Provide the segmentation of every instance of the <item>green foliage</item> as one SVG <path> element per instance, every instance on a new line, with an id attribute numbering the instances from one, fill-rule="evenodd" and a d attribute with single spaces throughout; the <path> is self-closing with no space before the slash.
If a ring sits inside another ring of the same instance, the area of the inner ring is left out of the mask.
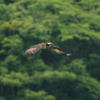
<path id="1" fill-rule="evenodd" d="M 98 81 L 92 78 L 88 77 L 79 76 L 77 80 L 77 86 L 75 88 L 77 92 L 78 98 L 85 98 L 82 100 L 86 100 L 84 99 L 89 100 L 87 99 L 92 100 L 98 100 L 99 98 L 100 89 L 100 85 Z M 97 91 L 98 91 L 98 92 L 97 93 Z"/>
<path id="2" fill-rule="evenodd" d="M 26 91 L 25 89 L 25 100 L 28 100 L 26 99 L 31 100 L 57 100 L 51 95 L 49 95 L 44 91 L 35 92 L 27 89 Z"/>
<path id="3" fill-rule="evenodd" d="M 0 100 L 67 100 L 100 100 L 100 68 L 99 69 L 100 63 L 100 23 L 99 25 L 100 19 L 100 0 L 42 0 L 1 0 L 0 3 Z M 48 50 L 42 50 L 34 55 L 22 55 L 28 47 L 35 44 L 43 42 L 48 42 L 50 41 L 54 43 L 54 44 L 59 46 L 66 52 L 72 53 L 71 57 L 67 57 Z"/>
<path id="4" fill-rule="evenodd" d="M 68 66 L 67 70 L 70 71 L 71 71 L 77 74 L 78 75 L 86 75 L 87 77 L 88 74 L 86 70 L 86 66 L 83 61 L 84 60 L 76 59 L 72 61 Z"/>
<path id="5" fill-rule="evenodd" d="M 100 56 L 96 54 L 91 54 L 86 61 L 87 69 L 91 76 L 97 78 L 99 81 L 100 79 L 100 72 L 99 74 L 100 71 L 100 67 L 99 69 L 100 64 L 99 60 L 100 62 Z"/>
<path id="6" fill-rule="evenodd" d="M 23 84 L 27 84 L 27 82 L 28 82 L 30 78 L 29 77 L 25 72 L 25 74 L 12 72 L 9 74 L 2 74 L 1 77 L 1 84 L 2 82 L 5 86 L 6 85 L 14 87 L 12 86 L 18 86 L 19 87 L 23 85 Z"/>
<path id="7" fill-rule="evenodd" d="M 0 67 L 0 75 L 6 74 L 8 71 L 8 69 L 3 67 Z"/>
<path id="8" fill-rule="evenodd" d="M 0 100 L 7 100 L 3 97 L 0 97 Z"/>

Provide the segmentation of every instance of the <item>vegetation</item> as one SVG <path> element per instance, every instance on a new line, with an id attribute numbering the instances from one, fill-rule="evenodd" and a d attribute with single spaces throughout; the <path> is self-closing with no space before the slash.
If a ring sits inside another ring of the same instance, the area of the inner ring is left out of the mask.
<path id="1" fill-rule="evenodd" d="M 0 0 L 0 100 L 100 100 L 100 0 Z M 64 56 L 48 50 L 42 50 L 34 55 L 22 55 L 28 47 L 35 44 L 43 42 L 48 42 L 50 41 L 62 48 L 65 52 L 72 53 L 72 56 L 68 57 Z"/>

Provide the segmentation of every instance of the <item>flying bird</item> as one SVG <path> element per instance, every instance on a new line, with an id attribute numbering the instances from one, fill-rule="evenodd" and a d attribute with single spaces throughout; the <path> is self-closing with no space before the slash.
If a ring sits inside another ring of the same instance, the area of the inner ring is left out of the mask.
<path id="1" fill-rule="evenodd" d="M 40 50 L 41 49 L 47 49 L 52 50 L 58 53 L 63 55 L 70 56 L 72 54 L 68 53 L 68 54 L 63 51 L 57 46 L 56 47 L 53 43 L 49 42 L 47 43 L 40 43 L 36 45 L 30 46 L 29 49 L 26 50 L 24 54 L 24 55 L 29 54 L 34 54 Z"/>

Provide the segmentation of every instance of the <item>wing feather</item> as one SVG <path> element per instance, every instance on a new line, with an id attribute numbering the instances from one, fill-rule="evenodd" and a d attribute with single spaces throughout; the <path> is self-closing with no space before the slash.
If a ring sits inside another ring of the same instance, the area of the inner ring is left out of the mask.
<path id="1" fill-rule="evenodd" d="M 31 49 L 27 49 L 24 54 L 24 55 L 29 54 L 33 54 L 39 51 L 39 48 L 29 48 Z"/>
<path id="2" fill-rule="evenodd" d="M 39 44 L 28 47 L 30 48 L 26 50 L 24 54 L 24 55 L 29 54 L 33 54 L 39 51 L 42 47 L 42 45 L 45 43 L 41 43 Z"/>
<path id="3" fill-rule="evenodd" d="M 54 51 L 60 54 L 65 55 L 67 54 L 58 47 L 56 46 L 52 46 L 47 49 L 49 49 Z"/>

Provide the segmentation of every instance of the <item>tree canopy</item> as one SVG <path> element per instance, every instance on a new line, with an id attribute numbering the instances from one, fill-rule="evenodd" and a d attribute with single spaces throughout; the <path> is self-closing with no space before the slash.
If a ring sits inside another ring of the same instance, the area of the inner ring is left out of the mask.
<path id="1" fill-rule="evenodd" d="M 0 0 L 0 100 L 100 100 L 100 41 L 100 0 Z M 28 47 L 42 42 L 50 42 L 50 41 L 62 48 L 66 53 L 71 53 L 72 55 L 68 57 L 61 55 L 49 50 L 41 50 L 37 53 L 33 55 L 22 55 Z"/>

